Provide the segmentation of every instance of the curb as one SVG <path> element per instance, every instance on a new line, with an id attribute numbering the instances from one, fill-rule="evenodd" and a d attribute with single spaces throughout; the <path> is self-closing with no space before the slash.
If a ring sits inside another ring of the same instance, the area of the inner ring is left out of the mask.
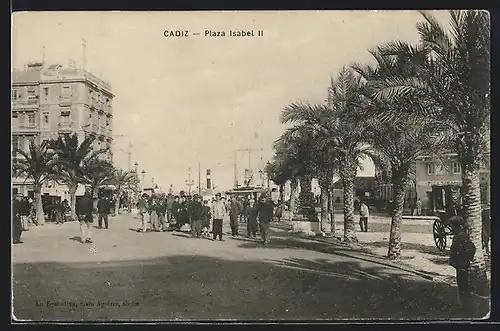
<path id="1" fill-rule="evenodd" d="M 331 245 L 337 245 L 361 251 L 361 252 L 369 254 L 376 258 L 383 259 L 383 257 L 373 252 L 371 249 L 361 245 L 358 243 L 353 243 L 349 244 L 339 240 L 339 241 L 335 243 L 329 242 L 325 239 L 338 239 L 338 237 L 324 237 L 317 235 L 313 236 L 305 233 L 288 231 L 287 232 L 289 235 L 319 242 L 329 245 L 328 249 L 332 249 Z M 445 283 L 449 283 L 445 280 L 446 276 L 436 275 L 430 275 L 423 270 L 418 269 L 402 261 L 400 266 L 396 264 L 390 260 L 384 260 L 387 262 L 391 263 L 391 266 L 404 271 L 415 274 L 425 279 L 438 282 Z M 271 228 L 283 231 L 283 229 L 273 227 Z"/>

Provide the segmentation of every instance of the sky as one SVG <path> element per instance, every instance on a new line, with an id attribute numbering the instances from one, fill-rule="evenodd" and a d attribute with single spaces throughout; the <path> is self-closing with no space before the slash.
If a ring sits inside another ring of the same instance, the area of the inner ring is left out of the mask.
<path id="1" fill-rule="evenodd" d="M 80 67 L 83 61 L 82 39 L 86 39 L 85 68 L 110 83 L 115 97 L 113 103 L 114 158 L 117 165 L 126 169 L 128 165 L 127 145 L 132 144 L 132 164 L 137 161 L 139 171 L 145 170 L 145 182 L 153 181 L 166 189 L 172 184 L 175 190 L 185 189 L 191 167 L 191 179 L 198 185 L 198 163 L 202 172 L 201 181 L 203 186 L 205 169 L 211 169 L 214 185 L 225 189 L 233 187 L 235 149 L 255 149 L 253 153 L 237 152 L 239 181 L 243 180 L 243 168 L 258 166 L 273 157 L 272 145 L 286 127 L 278 122 L 281 111 L 289 103 L 300 101 L 323 103 L 330 80 L 343 66 L 355 62 L 368 63 L 373 62 L 367 50 L 387 41 L 400 40 L 417 43 L 418 35 L 415 25 L 424 18 L 416 11 L 341 11 L 247 12 L 114 12 L 42 12 L 14 13 L 13 18 L 13 68 L 21 70 L 26 62 L 45 58 L 45 62 L 67 66 L 71 59 Z M 228 37 L 230 31 L 263 30 L 264 36 L 244 37 Z M 188 30 L 188 37 L 165 38 L 164 30 Z M 205 30 L 225 31 L 226 37 L 205 37 Z M 373 175 L 373 164 L 368 160 L 359 175 Z M 434 14 L 445 25 L 448 21 L 448 13 L 439 11 Z"/>

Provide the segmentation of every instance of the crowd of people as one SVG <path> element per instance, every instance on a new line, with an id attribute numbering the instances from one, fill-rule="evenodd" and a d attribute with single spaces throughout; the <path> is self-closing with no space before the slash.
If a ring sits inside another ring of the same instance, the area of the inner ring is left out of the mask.
<path id="1" fill-rule="evenodd" d="M 178 195 L 169 194 L 165 195 L 151 195 L 143 194 L 137 204 L 139 217 L 138 232 L 147 232 L 147 230 L 158 232 L 173 231 L 181 231 L 190 230 L 192 238 L 208 237 L 212 233 L 212 240 L 223 240 L 222 228 L 224 220 L 228 219 L 231 230 L 231 235 L 235 237 L 239 236 L 239 221 L 247 224 L 247 237 L 257 238 L 257 233 L 261 233 L 263 244 L 269 243 L 269 224 L 275 215 L 281 219 L 281 204 L 273 202 L 270 195 L 262 194 L 257 201 L 255 196 L 241 197 L 231 197 L 227 199 L 219 193 L 212 199 L 204 201 L 200 195 L 186 195 L 182 192 Z"/>

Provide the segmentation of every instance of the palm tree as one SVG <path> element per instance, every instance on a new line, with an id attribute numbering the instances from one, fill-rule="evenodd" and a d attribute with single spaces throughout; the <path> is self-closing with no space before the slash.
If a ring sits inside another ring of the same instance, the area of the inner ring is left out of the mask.
<path id="1" fill-rule="evenodd" d="M 134 189 L 139 183 L 137 175 L 134 171 L 127 171 L 117 168 L 114 172 L 113 178 L 111 182 L 115 187 L 117 195 L 117 198 L 115 202 L 115 213 L 119 213 L 119 208 L 120 198 L 123 193 L 125 189 Z"/>
<path id="2" fill-rule="evenodd" d="M 349 121 L 347 115 L 353 112 L 363 104 L 361 76 L 354 75 L 353 71 L 344 67 L 339 72 L 336 79 L 331 79 L 327 101 L 327 105 L 313 105 L 306 103 L 297 103 L 287 106 L 281 115 L 281 123 L 299 123 L 298 125 L 317 134 L 314 138 L 318 139 L 313 143 L 320 149 L 327 148 L 334 157 L 329 166 L 333 168 L 338 163 L 338 170 L 344 189 L 344 241 L 349 242 L 356 242 L 354 219 L 354 179 L 360 166 L 360 162 L 365 155 L 371 155 L 371 149 L 365 142 L 363 122 Z"/>
<path id="3" fill-rule="evenodd" d="M 52 179 L 53 167 L 56 162 L 54 153 L 50 150 L 45 142 L 38 144 L 34 140 L 29 143 L 29 151 L 27 152 L 20 149 L 15 150 L 16 155 L 20 154 L 23 158 L 15 158 L 13 164 L 13 171 L 14 177 L 25 177 L 33 182 L 34 192 L 34 201 L 36 213 L 37 224 L 42 225 L 45 223 L 41 192 L 42 185 L 47 181 Z"/>
<path id="4" fill-rule="evenodd" d="M 433 16 L 423 12 L 424 22 L 418 23 L 417 28 L 421 38 L 421 44 L 413 46 L 401 41 L 388 43 L 381 48 L 383 55 L 388 58 L 395 57 L 403 58 L 414 65 L 414 74 L 409 77 L 395 72 L 378 81 L 379 89 L 373 96 L 383 101 L 404 97 L 416 100 L 425 106 L 410 109 L 423 117 L 445 123 L 450 131 L 462 166 L 462 174 L 463 210 L 466 221 L 471 230 L 470 236 L 476 247 L 482 247 L 481 237 L 482 229 L 479 168 L 486 149 L 486 143 L 490 128 L 490 21 L 487 11 L 450 11 L 450 30 L 444 29 Z M 489 295 L 484 256 L 481 249 L 477 249 L 470 268 L 471 282 L 474 293 L 485 296 Z"/>
<path id="5" fill-rule="evenodd" d="M 306 125 L 297 125 L 286 130 L 280 137 L 277 143 L 279 148 L 285 155 L 283 159 L 286 160 L 285 164 L 288 168 L 292 168 L 293 177 L 298 179 L 300 186 L 299 202 L 298 215 L 302 216 L 310 220 L 316 218 L 316 213 L 313 201 L 314 197 L 311 188 L 311 184 L 314 171 L 314 162 L 315 162 L 313 133 Z"/>
<path id="6" fill-rule="evenodd" d="M 59 136 L 57 139 L 49 141 L 49 147 L 57 154 L 57 161 L 59 168 L 59 180 L 68 186 L 70 197 L 71 215 L 72 219 L 76 219 L 76 192 L 78 185 L 83 182 L 85 166 L 89 164 L 100 155 L 108 151 L 105 149 L 94 150 L 92 145 L 96 138 L 94 135 L 89 135 L 80 143 L 76 133 L 72 135 L 67 134 Z"/>
<path id="7" fill-rule="evenodd" d="M 282 179 L 290 181 L 290 197 L 288 209 L 289 213 L 289 220 L 292 221 L 295 215 L 297 215 L 299 211 L 298 194 L 297 196 L 298 188 L 298 180 L 301 173 L 302 161 L 297 156 L 295 152 L 295 146 L 289 141 L 284 141 L 283 136 L 274 142 L 275 155 L 274 160 L 276 165 L 277 171 Z"/>
<path id="8" fill-rule="evenodd" d="M 114 167 L 110 162 L 96 158 L 91 158 L 84 161 L 82 172 L 82 176 L 80 179 L 81 183 L 89 186 L 91 194 L 95 199 L 97 192 L 97 190 L 100 186 L 110 184 L 114 177 Z"/>
<path id="9" fill-rule="evenodd" d="M 364 86 L 363 93 L 368 99 L 363 109 L 359 109 L 357 113 L 350 114 L 352 121 L 362 121 L 366 126 L 365 139 L 378 153 L 374 162 L 382 169 L 390 167 L 391 179 L 394 195 L 391 211 L 391 227 L 388 252 L 389 259 L 399 259 L 401 252 L 401 228 L 403 211 L 406 192 L 412 177 L 416 160 L 422 155 L 433 155 L 437 157 L 445 148 L 450 146 L 447 136 L 442 134 L 446 129 L 445 123 L 426 119 L 411 113 L 410 107 L 416 107 L 410 98 L 403 97 L 389 100 L 384 103 L 369 99 L 377 89 L 377 82 L 382 78 L 397 72 L 402 76 L 408 77 L 413 74 L 413 67 L 402 57 L 390 58 L 384 57 L 380 48 L 369 51 L 377 62 L 376 68 L 355 64 L 351 67 L 360 74 L 367 82 Z M 391 116 L 397 113 L 397 117 Z"/>
<path id="10" fill-rule="evenodd" d="M 279 186 L 280 204 L 283 206 L 285 202 L 284 199 L 285 198 L 284 193 L 284 189 L 286 182 L 290 179 L 286 177 L 286 172 L 283 171 L 280 166 L 279 161 L 277 158 L 278 156 L 275 154 L 271 161 L 267 162 L 264 168 L 264 172 L 266 173 L 268 179 L 274 183 Z"/>

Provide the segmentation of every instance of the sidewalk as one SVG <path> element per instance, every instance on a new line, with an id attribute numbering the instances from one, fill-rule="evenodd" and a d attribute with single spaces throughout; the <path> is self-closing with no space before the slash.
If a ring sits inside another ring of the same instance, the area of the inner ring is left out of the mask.
<path id="1" fill-rule="evenodd" d="M 399 263 L 426 275 L 430 279 L 442 282 L 456 286 L 456 273 L 454 268 L 448 264 L 449 254 L 449 248 L 451 244 L 452 237 L 448 237 L 447 248 L 443 253 L 437 249 L 434 242 L 432 228 L 433 222 L 426 220 L 404 220 L 402 227 L 401 259 Z M 382 257 L 386 257 L 388 252 L 388 246 L 390 231 L 390 218 L 381 216 L 371 216 L 368 225 L 368 232 L 360 232 L 356 217 L 355 216 L 356 234 L 359 243 L 346 245 L 358 250 L 366 252 Z M 336 235 L 334 238 L 315 236 L 317 237 L 309 237 L 314 240 L 337 245 L 342 242 L 343 234 L 343 214 L 335 214 L 336 220 Z M 289 231 L 291 227 L 290 221 L 282 221 L 280 222 L 273 222 L 272 227 L 277 231 Z M 488 259 L 487 263 L 488 269 L 490 268 Z M 488 278 L 490 278 L 490 272 L 488 272 Z"/>

